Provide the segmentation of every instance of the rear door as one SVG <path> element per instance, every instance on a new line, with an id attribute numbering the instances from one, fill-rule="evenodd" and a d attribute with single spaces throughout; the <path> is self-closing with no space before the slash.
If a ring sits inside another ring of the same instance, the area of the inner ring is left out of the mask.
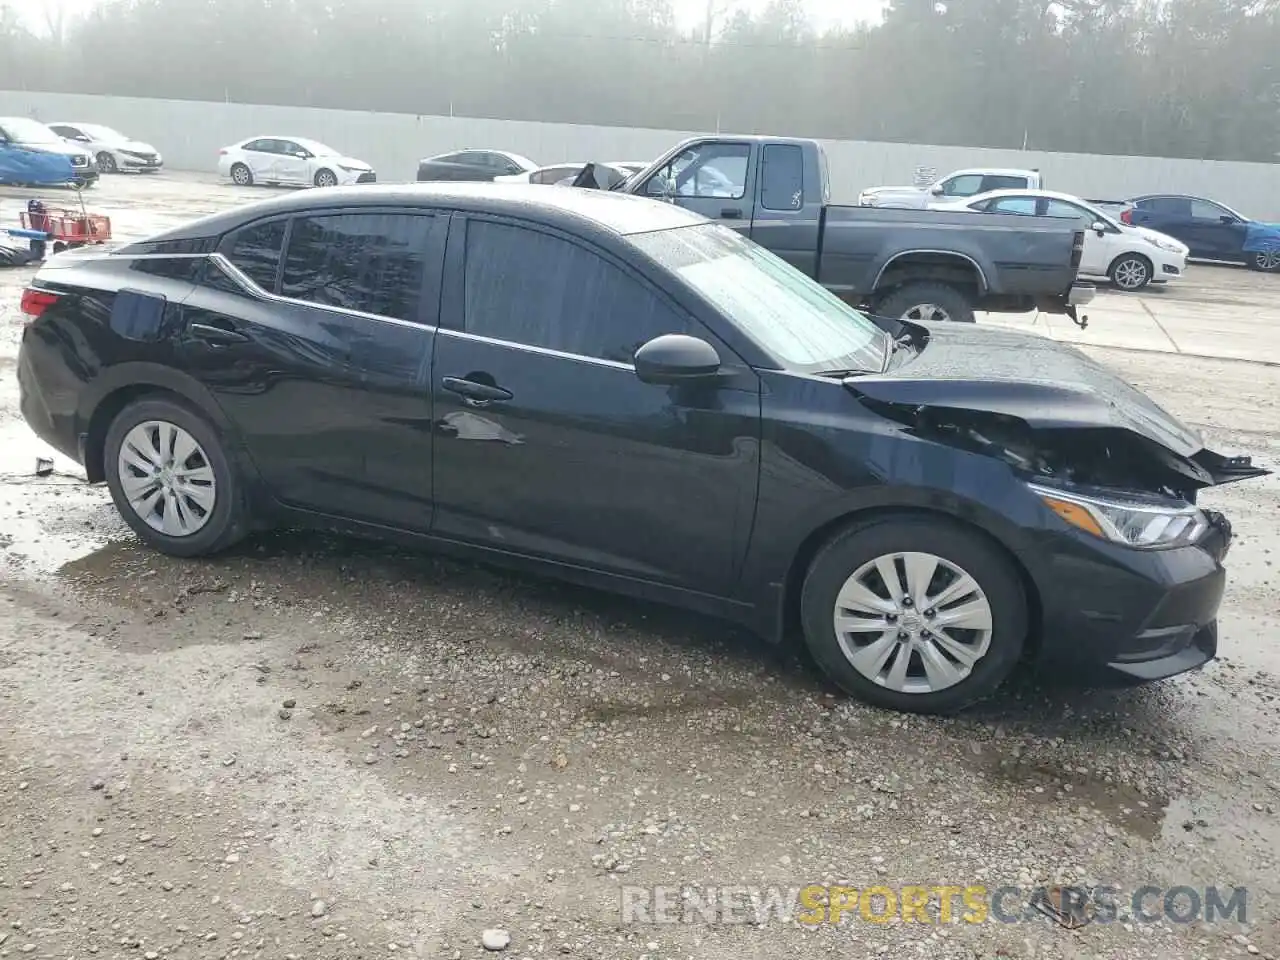
<path id="1" fill-rule="evenodd" d="M 188 370 L 207 385 L 241 433 L 250 457 L 277 499 L 292 507 L 423 532 L 431 524 L 431 397 L 426 385 L 438 307 L 439 278 L 447 220 L 427 210 L 365 207 L 257 221 L 226 236 L 218 248 L 232 269 L 210 260 L 202 283 L 184 304 L 183 350 Z"/>
<path id="2" fill-rule="evenodd" d="M 749 534 L 759 466 L 759 383 L 754 373 L 743 368 L 743 383 L 731 389 L 678 389 L 645 384 L 636 377 L 631 361 L 637 347 L 660 334 L 689 332 L 711 339 L 728 365 L 735 356 L 674 301 L 610 253 L 556 232 L 514 221 L 454 215 L 446 264 L 442 313 L 432 372 L 437 430 L 433 486 L 437 507 L 435 534 L 492 549 L 710 593 L 726 592 Z"/>
<path id="3" fill-rule="evenodd" d="M 1166 234 L 1186 244 L 1191 250 L 1193 256 L 1201 256 L 1193 239 L 1194 234 L 1190 198 L 1177 196 L 1147 197 L 1137 202 L 1131 210 L 1130 218 L 1133 225 L 1146 227 Z"/>
<path id="4" fill-rule="evenodd" d="M 276 145 L 277 141 L 269 139 L 258 139 L 245 144 L 243 148 L 244 161 L 257 181 L 271 180 L 274 176 L 278 153 Z"/>

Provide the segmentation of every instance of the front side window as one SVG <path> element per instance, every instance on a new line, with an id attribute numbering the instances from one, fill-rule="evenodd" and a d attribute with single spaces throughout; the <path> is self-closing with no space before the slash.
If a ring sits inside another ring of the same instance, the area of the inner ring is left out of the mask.
<path id="1" fill-rule="evenodd" d="M 751 151 L 750 144 L 711 143 L 695 145 L 683 151 L 657 172 L 647 185 L 647 194 L 656 195 L 668 193 L 668 184 L 677 196 L 695 198 L 741 199 L 745 196 L 748 164 Z"/>
<path id="2" fill-rule="evenodd" d="M 982 192 L 1009 189 L 1021 189 L 1029 186 L 1026 176 L 1006 175 L 997 175 L 986 175 L 982 180 Z"/>
<path id="3" fill-rule="evenodd" d="M 973 196 L 983 191 L 983 177 L 979 174 L 966 174 L 953 177 L 942 183 L 942 192 L 944 196 L 964 197 Z"/>
<path id="4" fill-rule="evenodd" d="M 812 373 L 847 369 L 880 371 L 884 356 L 886 335 L 874 323 L 796 268 L 730 229 L 714 222 L 632 236 L 636 248 L 676 275 L 782 364 L 781 368 Z"/>
<path id="5" fill-rule="evenodd" d="M 513 225 L 476 220 L 467 223 L 464 287 L 464 322 L 467 332 L 507 342 L 549 349 L 573 355 L 630 364 L 638 347 L 661 334 L 688 332 L 688 322 L 653 291 L 596 252 L 551 234 Z"/>
<path id="6" fill-rule="evenodd" d="M 1219 221 L 1221 217 L 1231 216 L 1230 212 L 1225 208 L 1205 200 L 1192 200 L 1190 204 L 1191 218 L 1199 220 Z"/>
<path id="7" fill-rule="evenodd" d="M 281 219 L 248 225 L 228 234 L 221 243 L 219 249 L 233 265 L 265 291 L 274 292 L 276 287 L 276 279 L 284 241 L 286 221 Z"/>
<path id="8" fill-rule="evenodd" d="M 419 321 L 429 235 L 433 221 L 431 214 L 383 213 L 341 213 L 298 217 L 294 219 L 282 276 L 281 295 L 292 298 L 401 320 Z"/>

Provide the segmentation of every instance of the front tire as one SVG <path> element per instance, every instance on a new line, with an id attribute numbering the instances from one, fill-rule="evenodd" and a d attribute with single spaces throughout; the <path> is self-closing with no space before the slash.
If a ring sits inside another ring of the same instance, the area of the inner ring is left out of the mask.
<path id="1" fill-rule="evenodd" d="M 231 179 L 237 186 L 246 187 L 253 185 L 254 179 L 251 171 L 244 163 L 235 163 L 230 170 Z"/>
<path id="2" fill-rule="evenodd" d="M 332 187 L 338 185 L 338 179 L 335 173 L 327 169 L 322 169 L 315 174 L 314 183 L 315 187 Z"/>
<path id="3" fill-rule="evenodd" d="M 1129 292 L 1140 290 L 1149 284 L 1153 276 L 1153 267 L 1151 261 L 1144 257 L 1136 254 L 1123 254 L 1110 265 L 1108 276 L 1115 288 Z"/>
<path id="4" fill-rule="evenodd" d="M 979 534 L 942 518 L 901 515 L 892 518 L 860 522 L 841 531 L 814 557 L 802 589 L 801 612 L 806 645 L 827 676 L 851 696 L 885 709 L 918 713 L 952 713 L 991 693 L 1006 679 L 1022 655 L 1028 629 L 1028 605 L 1019 576 L 1006 556 Z"/>
<path id="5" fill-rule="evenodd" d="M 975 322 L 974 307 L 960 290 L 945 284 L 929 282 L 907 283 L 877 300 L 873 313 L 887 318 L 931 322 L 949 321 L 970 323 Z"/>
<path id="6" fill-rule="evenodd" d="M 114 502 L 124 521 L 149 545 L 172 556 L 191 557 L 217 553 L 245 536 L 248 528 L 242 484 L 227 455 L 223 441 L 215 427 L 187 406 L 165 398 L 150 398 L 129 403 L 110 424 L 104 444 L 104 472 Z"/>
<path id="7" fill-rule="evenodd" d="M 1280 273 L 1280 247 L 1254 253 L 1249 265 L 1256 270 L 1269 273 Z"/>
<path id="8" fill-rule="evenodd" d="M 100 172 L 104 174 L 114 174 L 119 172 L 117 163 L 113 155 L 107 151 L 101 151 L 95 158 Z"/>

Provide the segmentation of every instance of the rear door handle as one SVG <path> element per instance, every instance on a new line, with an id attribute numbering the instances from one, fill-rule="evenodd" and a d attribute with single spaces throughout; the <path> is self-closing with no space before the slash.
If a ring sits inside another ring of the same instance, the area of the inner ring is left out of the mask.
<path id="1" fill-rule="evenodd" d="M 250 342 L 251 337 L 232 329 L 216 325 L 197 322 L 193 322 L 188 325 L 188 330 L 192 336 L 214 344 L 224 345 Z"/>
<path id="2" fill-rule="evenodd" d="M 493 402 L 509 400 L 513 397 L 512 392 L 503 388 L 463 378 L 445 377 L 442 381 L 442 387 L 446 390 L 461 396 L 466 404 L 470 406 L 483 406 Z"/>
<path id="3" fill-rule="evenodd" d="M 723 208 L 721 211 L 721 217 L 725 219 L 740 219 L 742 216 L 742 210 L 739 208 Z"/>

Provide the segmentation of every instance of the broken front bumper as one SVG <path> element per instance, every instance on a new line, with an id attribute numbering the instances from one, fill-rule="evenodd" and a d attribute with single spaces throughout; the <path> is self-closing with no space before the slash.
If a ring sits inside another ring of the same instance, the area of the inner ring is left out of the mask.
<path id="1" fill-rule="evenodd" d="M 1129 682 L 1163 679 L 1203 666 L 1217 654 L 1217 617 L 1227 577 L 1222 562 L 1230 546 L 1232 534 L 1229 522 L 1222 515 L 1206 511 L 1211 526 L 1197 544 L 1161 550 L 1137 550 L 1070 534 L 1070 546 L 1045 551 L 1039 564 L 1030 564 L 1043 606 L 1038 661 L 1052 672 L 1110 673 Z"/>

